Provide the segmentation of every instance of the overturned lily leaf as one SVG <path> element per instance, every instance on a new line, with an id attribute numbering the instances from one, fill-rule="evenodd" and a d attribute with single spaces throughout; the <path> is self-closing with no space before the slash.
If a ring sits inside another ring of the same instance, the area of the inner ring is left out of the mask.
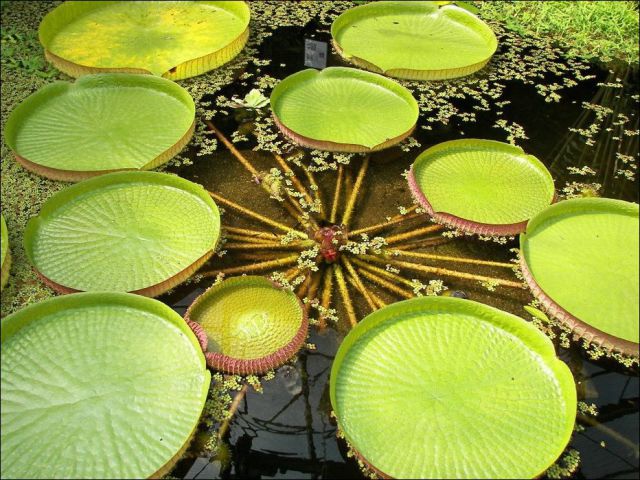
<path id="1" fill-rule="evenodd" d="M 115 73 L 85 76 L 74 83 L 60 82 L 49 84 L 27 98 L 10 114 L 5 131 L 6 144 L 14 151 L 17 161 L 30 171 L 58 180 L 76 181 L 112 171 L 138 169 L 146 170 L 156 168 L 177 154 L 191 139 L 194 129 L 195 104 L 188 92 L 172 81 L 147 75 Z"/>
<path id="2" fill-rule="evenodd" d="M 187 279 L 212 255 L 220 235 L 220 221 L 218 208 L 201 186 L 173 175 L 151 172 L 117 172 L 89 179 L 62 190 L 45 202 L 39 215 L 28 222 L 24 237 L 26 255 L 45 283 L 59 292 L 66 293 L 77 291 L 112 291 L 131 292 L 154 297 Z"/>
<path id="3" fill-rule="evenodd" d="M 163 2 L 149 1 L 67 1 L 45 16 L 39 28 L 40 41 L 45 49 L 45 55 L 57 68 L 71 76 L 76 77 L 89 73 L 124 71 L 132 73 L 149 73 L 174 80 L 200 75 L 229 61 L 241 51 L 248 39 L 250 11 L 246 3 L 238 1 L 197 1 L 189 2 L 167 1 Z"/>
<path id="4" fill-rule="evenodd" d="M 393 304 L 369 315 L 348 334 L 338 350 L 331 372 L 331 402 L 341 430 L 361 461 L 381 477 L 404 478 L 533 478 L 543 473 L 561 455 L 572 434 L 576 412 L 576 388 L 570 369 L 556 357 L 552 342 L 534 326 L 518 317 L 473 301 L 446 297 L 422 297 Z"/>
<path id="5" fill-rule="evenodd" d="M 8 279 L 10 269 L 11 259 L 9 248 L 8 237 L 8 233 L 7 228 L 4 217 L 0 213 L 0 232 L 1 236 L 0 241 L 0 269 L 1 273 L 0 280 L 0 291 L 4 286 Z"/>
<path id="6" fill-rule="evenodd" d="M 184 452 L 197 426 L 207 395 L 210 379 L 198 341 L 179 315 L 159 301 L 125 293 L 81 293 L 52 299 L 29 306 L 3 319 L 1 325 L 1 473 L 3 478 L 159 478 L 171 468 Z"/>
<path id="7" fill-rule="evenodd" d="M 309 69 L 298 72 L 286 78 L 275 87 L 271 96 L 271 106 L 276 123 L 282 132 L 293 141 L 303 146 L 327 151 L 360 152 L 382 150 L 398 143 L 411 134 L 415 127 L 418 116 L 418 106 L 410 91 L 393 81 L 379 75 L 350 68 L 330 67 L 320 71 Z"/>
<path id="8" fill-rule="evenodd" d="M 308 322 L 305 311 L 298 297 L 292 292 L 276 285 L 268 279 L 258 276 L 243 276 L 228 279 L 216 284 L 196 299 L 187 311 L 185 318 L 196 334 L 204 351 L 207 363 L 211 368 L 233 374 L 245 375 L 263 373 L 280 366 L 296 354 L 305 342 L 308 329 Z"/>
<path id="9" fill-rule="evenodd" d="M 497 49 L 497 40 L 492 30 L 477 17 L 465 9 L 454 5 L 438 5 L 444 2 L 418 1 L 381 1 L 370 3 L 347 10 L 334 21 L 331 28 L 334 46 L 346 60 L 362 68 L 394 77 L 418 80 L 434 80 L 454 78 L 471 74 L 482 68 L 490 59 Z"/>
<path id="10" fill-rule="evenodd" d="M 553 179 L 544 165 L 535 157 L 525 154 L 521 148 L 497 141 L 471 139 L 444 142 L 428 149 L 419 156 L 412 166 L 408 178 L 409 185 L 415 198 L 435 221 L 466 232 L 484 235 L 513 235 L 524 231 L 528 219 L 535 215 L 553 202 L 555 195 Z"/>
<path id="11" fill-rule="evenodd" d="M 528 224 L 526 230 L 520 237 L 521 263 L 525 280 L 548 313 L 571 328 L 576 335 L 605 348 L 637 357 L 639 345 L 639 279 L 639 225 L 637 204 L 618 200 L 599 198 L 579 198 L 560 202 L 539 213 Z"/>

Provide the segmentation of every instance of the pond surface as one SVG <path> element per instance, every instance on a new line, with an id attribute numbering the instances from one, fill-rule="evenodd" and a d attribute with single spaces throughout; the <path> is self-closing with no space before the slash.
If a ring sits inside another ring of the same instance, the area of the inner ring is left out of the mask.
<path id="1" fill-rule="evenodd" d="M 363 478 L 355 461 L 347 457 L 346 445 L 337 439 L 335 423 L 330 416 L 328 377 L 333 358 L 349 324 L 343 320 L 319 333 L 313 328 L 309 340 L 317 349 L 301 351 L 296 362 L 278 369 L 275 379 L 265 382 L 263 394 L 250 389 L 232 422 L 228 433 L 229 455 L 226 461 L 206 453 L 203 445 L 217 429 L 201 427 L 193 443 L 170 476 L 189 479 L 240 478 Z M 518 144 L 544 162 L 551 171 L 558 191 L 574 182 L 600 185 L 599 195 L 638 202 L 638 180 L 629 180 L 617 173 L 627 168 L 615 151 L 638 158 L 638 135 L 619 138 L 620 129 L 638 130 L 638 69 L 619 65 L 602 68 L 593 65 L 579 74 L 594 77 L 563 90 L 560 102 L 546 102 L 533 85 L 506 80 L 501 100 L 511 101 L 499 118 L 522 125 L 529 139 L 518 139 Z M 575 433 L 569 445 L 580 453 L 581 462 L 573 478 L 639 478 L 640 387 L 637 367 L 628 369 L 609 359 L 592 360 L 577 343 L 567 349 L 558 346 L 559 355 L 570 367 L 578 384 L 579 400 L 598 406 L 598 417 L 580 417 L 583 430 Z M 461 138 L 482 138 L 506 141 L 506 131 L 495 127 L 497 106 L 488 111 L 474 110 L 474 102 L 467 99 L 454 104 L 462 112 L 474 112 L 476 120 L 465 123 L 455 116 L 449 123 L 435 122 L 431 131 L 418 128 L 413 136 L 422 145 L 407 152 L 397 147 L 373 155 L 356 211 L 354 229 L 378 223 L 398 213 L 398 208 L 413 205 L 403 174 L 421 151 L 439 142 Z M 197 157 L 191 148 L 188 154 L 194 164 L 167 168 L 263 215 L 293 226 L 293 222 L 284 210 L 263 191 L 221 143 L 214 153 Z M 259 72 L 280 79 L 304 68 L 304 38 L 328 42 L 327 26 L 314 19 L 303 27 L 280 27 L 259 46 L 258 58 L 273 60 Z M 529 319 L 522 307 L 533 299 L 525 290 L 501 287 L 491 292 L 477 283 L 460 279 L 442 278 L 450 290 L 463 290 L 470 299 L 486 303 Z M 515 256 L 510 249 L 518 246 L 515 240 L 503 245 L 462 236 L 425 249 L 426 252 L 508 262 Z M 183 315 L 191 301 L 214 282 L 209 279 L 183 285 L 159 298 Z M 607 106 L 612 112 L 593 136 L 594 145 L 568 129 L 589 129 L 597 112 L 584 108 L 583 101 Z M 260 172 L 276 166 L 270 153 L 251 151 L 255 144 L 250 141 L 236 144 Z M 239 71 L 234 82 L 206 100 L 214 100 L 220 95 L 243 98 L 254 85 L 239 78 Z M 323 200 L 329 204 L 336 184 L 335 170 L 315 174 Z M 233 251 L 221 258 L 212 259 L 201 271 L 247 264 L 248 260 Z M 228 138 L 239 127 L 233 115 L 215 115 L 214 122 Z M 222 225 L 263 229 L 226 208 Z M 515 279 L 511 273 L 496 268 L 465 269 L 471 273 Z M 369 312 L 360 295 L 353 300 L 360 318 Z M 362 159 L 356 155 L 347 169 L 352 182 Z M 384 233 L 400 233 L 421 225 L 420 219 Z M 328 66 L 345 64 L 329 48 Z M 630 120 L 624 127 L 612 124 L 623 114 Z M 399 300 L 386 292 L 375 290 L 387 302 Z M 569 167 L 584 171 L 586 165 L 593 173 L 583 175 L 570 171 Z M 256 65 L 250 65 L 244 73 L 256 73 Z M 425 282 L 434 277 L 411 275 Z M 338 305 L 339 317 L 345 319 L 344 310 Z M 545 85 L 552 85 L 554 80 L 545 77 Z M 43 15 L 53 5 L 43 5 Z M 499 54 L 507 47 L 501 44 Z"/>
<path id="2" fill-rule="evenodd" d="M 264 383 L 264 393 L 249 392 L 241 404 L 229 432 L 230 462 L 224 462 L 201 453 L 201 445 L 196 442 L 171 475 L 184 478 L 362 478 L 355 461 L 347 457 L 344 443 L 336 439 L 335 423 L 330 417 L 328 377 L 333 357 L 348 327 L 342 322 L 319 333 L 314 330 L 309 339 L 318 348 L 300 353 L 297 363 L 280 368 L 275 379 Z M 520 146 L 543 161 L 551 171 L 558 190 L 573 181 L 599 183 L 601 196 L 638 202 L 638 183 L 614 174 L 622 166 L 611 161 L 614 131 L 599 135 L 594 146 L 588 145 L 568 128 L 585 128 L 586 115 L 581 102 L 601 102 L 608 97 L 613 109 L 630 117 L 630 128 L 638 128 L 637 101 L 630 98 L 638 93 L 638 70 L 621 67 L 603 68 L 592 66 L 585 74 L 595 77 L 565 91 L 559 103 L 545 101 L 532 86 L 508 81 L 503 97 L 512 101 L 503 118 L 522 124 L 529 139 L 519 141 Z M 578 383 L 580 400 L 597 406 L 599 414 L 595 419 L 581 421 L 585 429 L 574 434 L 570 446 L 580 451 L 581 463 L 573 478 L 637 478 L 639 471 L 638 428 L 640 423 L 638 370 L 625 368 L 610 360 L 592 361 L 576 343 L 569 349 L 558 347 L 561 358 L 569 364 Z M 406 153 L 397 148 L 373 155 L 357 211 L 355 228 L 378 223 L 397 213 L 399 206 L 411 206 L 411 198 L 402 174 L 420 151 L 439 142 L 463 137 L 505 140 L 505 132 L 492 127 L 491 113 L 481 112 L 474 123 L 453 122 L 430 131 L 417 129 L 414 136 L 423 147 Z M 193 159 L 195 165 L 173 169 L 182 176 L 202 184 L 206 188 L 278 221 L 291 224 L 279 205 L 251 181 L 251 177 L 223 146 L 213 154 Z M 304 38 L 327 42 L 330 37 L 315 20 L 304 27 L 281 27 L 261 45 L 260 58 L 272 58 L 272 64 L 261 71 L 280 79 L 304 68 Z M 526 317 L 522 307 L 532 299 L 526 292 L 503 287 L 491 293 L 474 282 L 446 279 L 445 283 L 451 289 L 464 291 L 468 297 Z M 468 238 L 455 239 L 427 251 L 506 262 L 514 255 L 508 250 L 517 246 L 516 240 L 502 245 Z M 182 287 L 160 298 L 182 314 L 193 299 L 213 282 L 205 280 Z M 237 146 L 261 172 L 274 166 L 272 155 L 252 152 L 252 142 L 240 142 Z M 323 172 L 316 176 L 324 200 L 329 202 L 337 179 L 335 172 Z M 213 118 L 217 126 L 229 137 L 238 125 L 231 116 L 221 118 Z M 227 209 L 222 225 L 257 227 Z M 218 93 L 243 98 L 250 88 L 238 82 Z M 572 175 L 568 167 L 582 169 L 586 164 L 595 172 L 587 178 Z M 239 264 L 232 253 L 216 261 L 216 267 Z M 636 135 L 623 147 L 637 157 L 638 144 Z M 505 277 L 504 270 L 485 268 L 473 272 Z M 334 53 L 329 56 L 328 66 L 345 64 Z M 367 314 L 367 304 L 355 302 L 360 315 Z M 360 161 L 357 157 L 349 166 L 354 176 Z M 623 86 L 608 89 L 597 84 L 612 82 Z M 394 299 L 380 290 L 379 295 L 389 302 Z M 471 108 L 462 101 L 459 109 Z M 205 438 L 209 432 L 203 430 L 200 435 Z"/>

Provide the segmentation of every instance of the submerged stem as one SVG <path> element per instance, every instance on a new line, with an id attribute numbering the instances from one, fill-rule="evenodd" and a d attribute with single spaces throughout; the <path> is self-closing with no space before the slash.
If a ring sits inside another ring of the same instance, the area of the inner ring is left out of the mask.
<path id="1" fill-rule="evenodd" d="M 304 239 L 308 238 L 305 233 L 266 217 L 227 199 L 218 194 L 208 191 L 207 192 L 212 198 L 226 206 L 236 210 L 236 211 L 261 222 L 288 233 L 293 232 L 299 237 Z"/>
<path id="2" fill-rule="evenodd" d="M 369 156 L 366 156 L 363 160 L 355 182 L 352 190 L 347 202 L 344 213 L 343 218 L 341 224 L 348 228 L 360 190 L 364 177 L 368 168 L 369 162 Z"/>
<path id="3" fill-rule="evenodd" d="M 441 255 L 418 252 L 407 251 L 402 247 L 398 247 L 393 250 L 385 251 L 384 253 L 396 256 L 400 256 L 433 260 L 437 260 L 471 264 L 513 269 L 515 264 L 511 263 L 480 260 L 478 259 Z"/>
<path id="4" fill-rule="evenodd" d="M 296 263 L 299 257 L 296 253 L 282 258 L 246 265 L 211 271 L 202 273 L 202 277 L 214 277 L 221 273 L 226 275 L 247 273 L 267 270 L 272 268 L 290 265 Z"/>
<path id="5" fill-rule="evenodd" d="M 357 323 L 357 318 L 354 309 L 352 301 L 346 284 L 341 266 L 338 264 L 334 264 L 334 270 L 338 286 L 344 305 L 350 323 L 353 328 Z"/>
<path id="6" fill-rule="evenodd" d="M 336 223 L 337 209 L 338 209 L 343 180 L 344 174 L 344 169 L 343 165 L 338 165 L 338 171 L 335 190 L 333 200 L 330 217 L 330 223 Z"/>
<path id="7" fill-rule="evenodd" d="M 407 209 L 407 213 L 397 215 L 384 222 L 374 225 L 373 225 L 349 232 L 349 237 L 355 236 L 366 233 L 370 235 L 378 232 L 388 227 L 404 221 L 411 220 L 419 217 L 425 214 L 413 212 L 419 207 L 417 205 L 413 205 L 413 206 Z"/>

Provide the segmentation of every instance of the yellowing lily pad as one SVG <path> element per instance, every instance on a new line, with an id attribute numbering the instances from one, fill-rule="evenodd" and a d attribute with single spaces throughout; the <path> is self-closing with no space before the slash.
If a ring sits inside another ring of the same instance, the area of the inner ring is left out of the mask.
<path id="1" fill-rule="evenodd" d="M 40 40 L 45 48 L 45 55 L 57 68 L 74 77 L 90 73 L 109 71 L 126 71 L 134 73 L 150 73 L 175 80 L 200 75 L 229 61 L 241 51 L 248 37 L 249 9 L 244 1 L 68 1 L 56 8 L 43 19 L 39 31 Z"/>
<path id="2" fill-rule="evenodd" d="M 212 368 L 233 374 L 245 375 L 262 373 L 282 365 L 299 351 L 307 337 L 308 323 L 305 309 L 295 294 L 260 276 L 243 276 L 228 279 L 216 284 L 196 299 L 187 311 L 185 318 L 198 337 L 208 365 Z"/>

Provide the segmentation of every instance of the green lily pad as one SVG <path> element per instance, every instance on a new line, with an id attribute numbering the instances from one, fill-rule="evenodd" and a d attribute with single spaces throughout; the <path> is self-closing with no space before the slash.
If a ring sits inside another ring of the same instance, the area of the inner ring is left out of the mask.
<path id="1" fill-rule="evenodd" d="M 181 150 L 191 138 L 194 130 L 195 105 L 188 92 L 172 81 L 147 75 L 117 73 L 85 76 L 74 83 L 56 82 L 45 86 L 22 102 L 11 114 L 6 124 L 5 141 L 14 152 L 18 161 L 26 168 L 49 178 L 74 181 L 113 171 L 127 169 L 153 169 L 166 162 Z"/>
<path id="2" fill-rule="evenodd" d="M 348 334 L 340 347 L 333 363 L 330 386 L 331 402 L 341 429 L 360 459 L 380 475 L 395 478 L 534 478 L 544 472 L 562 453 L 572 434 L 576 412 L 576 388 L 571 372 L 556 356 L 552 342 L 531 324 L 513 315 L 473 301 L 444 297 L 422 297 L 392 304 L 369 315 Z"/>
<path id="3" fill-rule="evenodd" d="M 441 2 L 419 1 L 381 1 L 370 3 L 347 10 L 334 21 L 331 28 L 334 46 L 346 60 L 362 68 L 394 77 L 419 80 L 434 80 L 454 78 L 468 75 L 482 68 L 490 59 L 497 49 L 497 40 L 492 30 L 476 16 L 464 9 L 453 5 L 439 6 Z"/>
<path id="4" fill-rule="evenodd" d="M 186 448 L 199 420 L 206 398 L 210 381 L 204 358 L 195 337 L 179 315 L 160 302 L 135 295 L 118 293 L 83 293 L 54 298 L 25 308 L 3 319 L 1 323 L 1 478 L 158 478 L 168 471 Z"/>
<path id="5" fill-rule="evenodd" d="M 76 77 L 89 73 L 96 73 L 108 71 L 125 71 L 133 73 L 150 73 L 174 80 L 200 75 L 229 61 L 241 51 L 248 39 L 250 11 L 247 3 L 236 1 L 198 1 L 188 2 L 166 1 L 67 1 L 45 16 L 39 28 L 40 41 L 45 49 L 45 55 L 57 68 L 70 75 Z"/>
<path id="6" fill-rule="evenodd" d="M 100 176 L 78 183 L 59 192 L 46 201 L 39 215 L 30 219 L 25 230 L 24 243 L 27 256 L 42 278 L 49 286 L 63 293 L 78 291 L 113 291 L 132 292 L 150 296 L 156 296 L 183 281 L 198 269 L 212 254 L 218 241 L 220 230 L 219 210 L 205 190 L 198 185 L 173 175 L 151 172 L 119 172 Z"/>
<path id="7" fill-rule="evenodd" d="M 582 198 L 563 201 L 548 208 L 531 219 L 524 233 L 520 235 L 521 263 L 525 279 L 535 295 L 549 313 L 570 327 L 578 335 L 601 346 L 630 355 L 638 356 L 639 340 L 639 293 L 639 212 L 637 204 L 618 200 L 598 198 Z"/>
<path id="8" fill-rule="evenodd" d="M 299 351 L 307 338 L 308 324 L 306 312 L 297 296 L 289 290 L 283 289 L 266 278 L 258 276 L 243 276 L 227 279 L 213 286 L 195 300 L 189 308 L 185 316 L 186 321 L 196 334 L 205 353 L 207 363 L 211 368 L 233 374 L 245 375 L 263 373 L 282 365 Z"/>
<path id="9" fill-rule="evenodd" d="M 10 255 L 8 239 L 8 233 L 7 228 L 4 217 L 0 213 L 0 231 L 1 235 L 0 242 L 0 273 L 0 290 L 4 287 L 8 279 L 10 268 L 11 259 Z"/>
<path id="10" fill-rule="evenodd" d="M 417 103 L 410 91 L 393 81 L 382 76 L 350 68 L 330 67 L 320 71 L 309 69 L 298 72 L 286 78 L 275 87 L 271 95 L 271 106 L 276 123 L 282 132 L 294 142 L 307 147 L 330 151 L 361 152 L 380 150 L 398 143 L 411 134 L 416 124 L 419 112 Z"/>
<path id="11" fill-rule="evenodd" d="M 497 141 L 469 139 L 444 142 L 428 149 L 416 159 L 407 178 L 414 197 L 435 221 L 469 233 L 485 235 L 513 235 L 524 231 L 527 220 L 554 202 L 555 194 L 553 179 L 544 165 L 535 157 L 525 154 L 521 148 Z"/>

